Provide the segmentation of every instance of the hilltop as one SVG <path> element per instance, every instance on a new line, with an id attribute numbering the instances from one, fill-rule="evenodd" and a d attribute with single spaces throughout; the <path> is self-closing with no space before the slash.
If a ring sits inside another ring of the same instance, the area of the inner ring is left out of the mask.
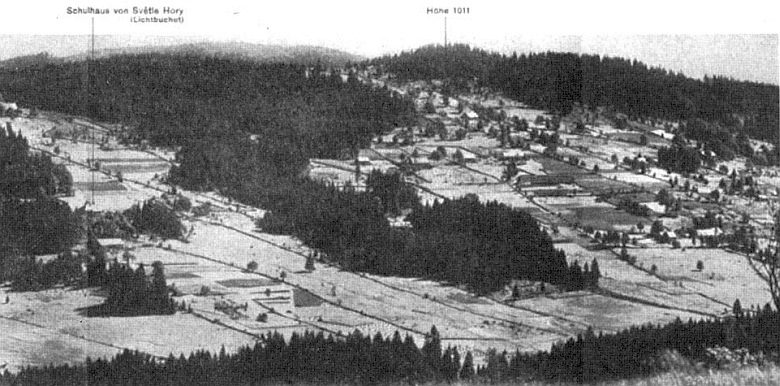
<path id="1" fill-rule="evenodd" d="M 199 54 L 209 56 L 239 58 L 258 62 L 287 63 L 313 65 L 319 61 L 322 65 L 330 67 L 344 67 L 347 63 L 365 60 L 364 57 L 338 50 L 324 47 L 304 45 L 285 46 L 281 45 L 258 44 L 243 42 L 199 42 L 194 43 L 124 48 L 102 49 L 96 51 L 96 57 L 100 58 L 122 54 L 164 53 L 173 54 Z M 88 51 L 65 58 L 71 60 L 84 60 L 89 56 Z"/>
<path id="2" fill-rule="evenodd" d="M 302 45 L 287 46 L 283 45 L 259 44 L 240 42 L 195 42 L 187 43 L 152 45 L 146 45 L 134 47 L 112 48 L 97 49 L 94 54 L 97 59 L 120 55 L 160 53 L 169 54 L 182 54 L 226 58 L 237 58 L 262 63 L 288 63 L 306 65 L 313 65 L 319 62 L 322 66 L 333 67 L 343 67 L 350 63 L 359 62 L 367 58 L 338 50 L 325 47 Z M 0 68 L 9 69 L 26 67 L 36 65 L 83 61 L 89 58 L 91 52 L 85 51 L 72 55 L 60 56 L 51 54 L 47 52 L 20 56 L 0 61 Z"/>

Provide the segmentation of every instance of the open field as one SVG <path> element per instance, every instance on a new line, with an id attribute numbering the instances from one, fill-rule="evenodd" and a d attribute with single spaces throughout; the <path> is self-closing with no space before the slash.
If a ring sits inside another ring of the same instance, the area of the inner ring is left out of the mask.
<path id="1" fill-rule="evenodd" d="M 590 174 L 578 176 L 575 183 L 584 189 L 595 195 L 632 191 L 638 190 L 637 188 L 625 182 L 614 179 L 611 177 L 613 173 L 604 173 L 602 174 Z"/>
<path id="2" fill-rule="evenodd" d="M 645 175 L 628 172 L 608 172 L 603 174 L 611 179 L 621 182 L 625 182 L 633 186 L 648 190 L 657 191 L 664 188 L 669 188 L 669 184 L 657 178 L 653 178 L 652 175 Z"/>

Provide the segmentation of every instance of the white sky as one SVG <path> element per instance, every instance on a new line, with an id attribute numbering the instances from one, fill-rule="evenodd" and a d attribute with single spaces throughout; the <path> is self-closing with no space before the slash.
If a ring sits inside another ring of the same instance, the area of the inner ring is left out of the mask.
<path id="1" fill-rule="evenodd" d="M 130 23 L 130 15 L 100 15 L 95 17 L 96 35 L 121 35 L 105 45 L 138 45 L 158 41 L 169 44 L 172 36 L 182 41 L 196 39 L 245 41 L 255 43 L 321 45 L 367 56 L 397 52 L 443 41 L 444 15 L 426 15 L 426 8 L 469 7 L 469 15 L 448 14 L 447 19 L 449 40 L 500 52 L 565 51 L 605 54 L 636 59 L 697 77 L 712 73 L 778 84 L 778 34 L 780 30 L 780 12 L 772 1 L 742 0 L 737 2 L 665 0 L 642 1 L 576 0 L 497 1 L 409 0 L 377 2 L 338 0 L 301 1 L 175 0 L 165 1 L 143 0 L 16 0 L 3 4 L 0 34 L 18 36 L 0 36 L 0 58 L 46 51 L 61 56 L 86 50 L 85 35 L 90 33 L 90 15 L 66 15 L 66 7 L 128 8 L 148 6 L 182 8 L 185 24 L 157 25 Z M 45 39 L 49 35 L 75 35 L 65 39 L 61 37 Z M 17 35 L 41 35 L 34 38 Z"/>

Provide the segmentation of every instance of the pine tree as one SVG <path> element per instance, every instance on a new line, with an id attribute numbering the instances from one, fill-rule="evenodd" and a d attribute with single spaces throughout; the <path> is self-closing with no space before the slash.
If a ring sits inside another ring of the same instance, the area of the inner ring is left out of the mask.
<path id="1" fill-rule="evenodd" d="M 743 310 L 739 299 L 736 299 L 733 305 L 732 312 L 735 317 L 740 318 L 744 316 L 744 312 Z"/>
<path id="2" fill-rule="evenodd" d="M 421 350 L 426 367 L 433 371 L 433 376 L 438 379 L 442 373 L 442 364 L 441 360 L 442 356 L 441 338 L 435 326 L 432 326 L 430 331 L 426 338 L 425 342 Z"/>
<path id="3" fill-rule="evenodd" d="M 596 259 L 594 258 L 591 263 L 591 275 L 593 278 L 593 282 L 592 280 L 591 285 L 596 286 L 598 282 L 598 280 L 602 277 L 598 263 Z"/>
<path id="4" fill-rule="evenodd" d="M 475 375 L 475 373 L 473 357 L 470 351 L 468 351 L 465 356 L 463 364 L 460 371 L 459 378 L 466 381 L 473 379 Z"/>
<path id="5" fill-rule="evenodd" d="M 153 269 L 152 276 L 150 299 L 153 299 L 151 306 L 149 311 L 156 313 L 170 313 L 174 310 L 168 308 L 169 298 L 168 289 L 164 272 L 163 265 L 160 261 L 155 261 L 152 265 Z"/>

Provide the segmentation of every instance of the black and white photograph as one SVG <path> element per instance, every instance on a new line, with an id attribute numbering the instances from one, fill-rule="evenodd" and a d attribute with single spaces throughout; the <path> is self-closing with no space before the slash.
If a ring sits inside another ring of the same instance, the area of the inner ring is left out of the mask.
<path id="1" fill-rule="evenodd" d="M 0 26 L 0 385 L 631 385 L 780 385 L 780 14 L 770 1 L 717 2 L 660 0 L 645 5 L 604 0 L 535 2 L 448 0 L 381 2 L 334 1 L 33 0 L 4 4 Z"/>

